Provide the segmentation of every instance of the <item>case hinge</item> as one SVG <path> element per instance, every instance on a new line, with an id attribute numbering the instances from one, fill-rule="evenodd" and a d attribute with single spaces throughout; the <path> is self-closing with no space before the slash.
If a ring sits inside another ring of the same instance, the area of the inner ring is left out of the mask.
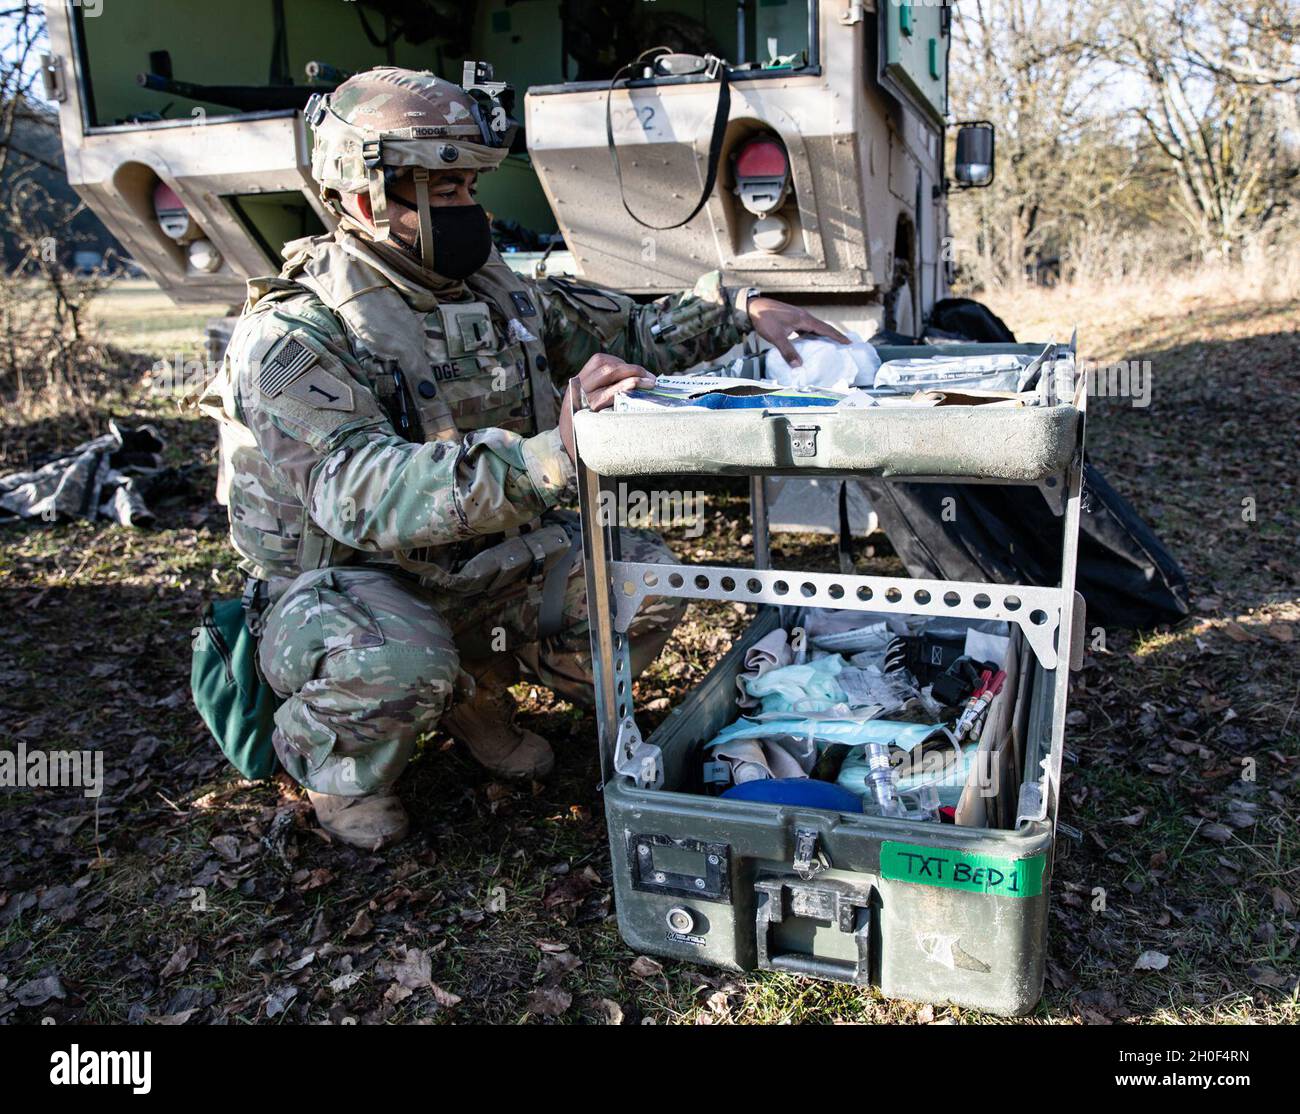
<path id="1" fill-rule="evenodd" d="M 850 26 L 864 21 L 865 6 L 862 0 L 853 0 L 838 14 L 838 22 L 843 25 Z"/>
<path id="2" fill-rule="evenodd" d="M 614 749 L 614 768 L 618 774 L 632 778 L 640 789 L 662 789 L 664 776 L 661 751 L 658 747 L 644 742 L 634 721 L 630 717 L 620 722 Z"/>

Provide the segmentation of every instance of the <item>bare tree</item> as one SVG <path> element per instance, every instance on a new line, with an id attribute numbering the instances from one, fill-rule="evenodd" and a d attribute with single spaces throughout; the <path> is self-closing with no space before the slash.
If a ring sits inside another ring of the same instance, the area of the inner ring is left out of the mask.
<path id="1" fill-rule="evenodd" d="M 973 250 L 981 283 L 1014 283 L 1045 260 L 1062 263 L 1081 229 L 1095 226 L 1130 185 L 1135 171 L 1132 152 L 1115 143 L 1116 121 L 1105 107 L 1104 89 L 1114 70 L 1098 64 L 1098 6 L 1085 0 L 969 0 L 955 8 L 952 112 L 960 119 L 987 118 L 998 124 L 997 178 L 990 188 L 958 197 L 952 214 L 959 244 Z"/>
<path id="2" fill-rule="evenodd" d="M 4 47 L 0 54 L 0 183 L 4 180 L 11 163 L 28 156 L 13 146 L 16 123 L 27 110 L 37 78 L 36 62 L 38 49 L 45 39 L 45 26 L 41 6 L 33 0 L 21 0 L 14 7 L 0 11 L 0 43 Z"/>
<path id="3" fill-rule="evenodd" d="M 1141 78 L 1147 96 L 1135 113 L 1172 170 L 1177 191 L 1173 202 L 1206 259 L 1229 257 L 1289 199 L 1288 179 L 1294 172 L 1282 155 L 1287 99 L 1294 115 L 1294 94 L 1284 90 L 1296 77 L 1294 27 L 1277 19 L 1284 6 L 1276 0 L 1247 0 L 1207 5 L 1186 0 L 1120 0 L 1103 36 L 1108 56 Z"/>
<path id="4" fill-rule="evenodd" d="M 1268 87 L 1288 93 L 1292 108 L 1300 91 L 1300 11 L 1293 0 L 1261 0 L 1244 6 L 1237 0 L 1214 0 L 1209 4 L 1210 18 L 1200 25 L 1207 34 L 1203 41 L 1187 36 L 1187 27 L 1180 27 L 1180 43 L 1188 62 L 1209 72 L 1245 84 Z"/>
<path id="5" fill-rule="evenodd" d="M 39 52 L 46 39 L 42 7 L 29 0 L 0 11 L 0 234 L 6 251 L 0 274 L 0 396 L 16 404 L 20 413 L 35 405 L 72 412 L 85 420 L 90 400 L 87 376 L 101 380 L 111 357 L 86 334 L 85 315 L 90 302 L 108 285 L 110 260 L 90 270 L 77 266 L 77 248 L 91 246 L 81 221 L 85 203 L 67 200 L 51 191 L 49 170 L 62 175 L 62 167 L 39 154 L 39 149 L 53 144 L 21 142 L 46 135 L 57 140 L 57 117 L 36 100 L 35 87 L 39 80 Z"/>

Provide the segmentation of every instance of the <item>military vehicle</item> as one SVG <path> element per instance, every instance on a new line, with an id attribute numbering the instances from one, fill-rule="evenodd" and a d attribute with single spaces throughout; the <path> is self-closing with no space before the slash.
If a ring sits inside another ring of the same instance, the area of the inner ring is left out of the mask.
<path id="1" fill-rule="evenodd" d="M 145 273 L 175 300 L 242 304 L 245 278 L 277 271 L 284 242 L 324 230 L 332 221 L 310 178 L 310 137 L 302 112 L 313 93 L 331 89 L 349 74 L 381 63 L 428 69 L 463 84 L 500 79 L 521 93 L 512 110 L 523 124 L 511 156 L 478 187 L 506 260 L 520 272 L 563 274 L 647 297 L 691 287 L 701 273 L 720 268 L 729 283 L 758 287 L 867 337 L 883 327 L 907 335 L 921 334 L 954 276 L 947 236 L 948 192 L 989 184 L 994 173 L 992 126 L 946 124 L 951 8 L 947 2 L 864 0 L 230 0 L 217 4 L 164 0 L 46 0 L 51 50 L 44 67 L 47 94 L 58 104 L 69 180 Z M 856 487 L 842 516 L 836 494 L 772 481 L 772 528 L 868 534 L 878 523 Z M 230 320 L 209 326 L 209 354 L 216 357 L 229 334 Z"/>
<path id="2" fill-rule="evenodd" d="M 450 80 L 503 80 L 525 95 L 515 103 L 522 136 L 500 172 L 483 177 L 479 197 L 493 215 L 500 245 L 517 269 L 572 273 L 584 280 L 646 295 L 688 288 L 702 272 L 721 267 L 728 280 L 817 307 L 822 317 L 869 332 L 881 326 L 915 334 L 953 277 L 945 244 L 947 191 L 992 180 L 992 132 L 986 124 L 946 129 L 950 5 L 861 0 L 228 0 L 220 4 L 151 0 L 47 0 L 50 53 L 43 63 L 47 95 L 58 104 L 69 180 L 144 271 L 175 300 L 241 302 L 245 278 L 276 270 L 283 242 L 324 229 L 331 220 L 309 178 L 310 142 L 302 111 L 310 96 L 373 64 L 431 69 Z M 950 147 L 960 156 L 948 178 Z"/>

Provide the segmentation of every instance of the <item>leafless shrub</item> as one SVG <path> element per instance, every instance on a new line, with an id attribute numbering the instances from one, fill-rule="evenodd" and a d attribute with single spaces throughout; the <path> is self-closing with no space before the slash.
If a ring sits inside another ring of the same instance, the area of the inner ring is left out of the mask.
<path id="1" fill-rule="evenodd" d="M 24 414 L 39 409 L 66 410 L 82 417 L 103 384 L 112 358 L 86 331 L 86 310 L 110 280 L 111 258 L 90 269 L 79 269 L 75 262 L 79 238 L 71 227 L 83 206 L 70 206 L 51 197 L 35 182 L 26 178 L 12 185 L 0 211 L 0 224 L 19 260 L 0 277 L 0 396 L 13 413 Z"/>
<path id="2" fill-rule="evenodd" d="M 84 422 L 90 404 L 103 396 L 114 360 L 87 330 L 86 313 L 91 302 L 107 285 L 114 259 L 101 259 L 88 269 L 78 257 L 78 249 L 93 247 L 81 220 L 85 205 L 54 194 L 47 186 L 63 169 L 49 153 L 58 144 L 42 140 L 57 136 L 57 117 L 35 99 L 39 52 L 45 45 L 43 11 L 38 3 L 22 0 L 0 10 L 0 235 L 5 251 L 0 267 L 0 392 L 5 425 L 42 415 L 65 414 Z"/>

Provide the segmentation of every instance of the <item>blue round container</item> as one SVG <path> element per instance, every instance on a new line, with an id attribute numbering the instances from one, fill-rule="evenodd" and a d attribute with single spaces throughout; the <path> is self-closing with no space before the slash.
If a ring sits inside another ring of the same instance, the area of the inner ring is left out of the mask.
<path id="1" fill-rule="evenodd" d="M 857 795 L 833 783 L 804 778 L 787 778 L 750 781 L 727 789 L 721 794 L 722 798 L 790 806 L 823 809 L 841 812 L 862 813 L 862 799 Z"/>

